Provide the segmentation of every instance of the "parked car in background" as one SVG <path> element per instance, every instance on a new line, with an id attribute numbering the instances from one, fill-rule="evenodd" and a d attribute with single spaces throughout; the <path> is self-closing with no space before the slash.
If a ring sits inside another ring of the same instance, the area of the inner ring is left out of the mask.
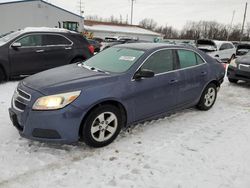
<path id="1" fill-rule="evenodd" d="M 3 34 L 0 35 L 0 39 L 1 38 L 14 32 L 15 31 L 10 31 L 10 32 Z"/>
<path id="2" fill-rule="evenodd" d="M 218 89 L 223 81 L 225 73 L 224 67 L 214 59 L 199 51 L 193 48 L 155 43 L 137 43 L 133 44 L 118 45 L 105 50 L 97 54 L 84 62 L 61 67 L 42 72 L 27 78 L 19 83 L 12 100 L 12 105 L 9 110 L 11 120 L 22 136 L 31 139 L 43 141 L 54 141 L 64 143 L 70 143 L 78 141 L 81 137 L 88 145 L 95 147 L 101 147 L 110 144 L 118 135 L 122 127 L 154 118 L 161 117 L 167 113 L 194 106 L 201 110 L 209 110 L 215 103 Z"/>
<path id="3" fill-rule="evenodd" d="M 246 54 L 250 51 L 250 44 L 244 43 L 240 43 L 242 44 L 238 44 L 236 50 L 236 58 L 238 56 L 242 56 Z"/>
<path id="4" fill-rule="evenodd" d="M 225 41 L 221 41 L 204 39 L 200 39 L 196 41 L 196 44 L 197 48 L 203 51 L 212 57 L 218 58 L 223 62 L 229 62 L 236 57 L 236 49 L 232 42 Z"/>
<path id="5" fill-rule="evenodd" d="M 196 47 L 195 41 L 193 40 L 182 40 L 178 39 L 180 40 L 176 39 L 162 39 L 164 40 L 160 40 L 159 43 L 173 44 L 178 45 L 186 45 L 192 47 L 190 46 Z"/>
<path id="6" fill-rule="evenodd" d="M 100 43 L 102 44 L 102 46 L 101 50 L 103 50 L 111 47 L 116 45 L 130 43 L 140 43 L 145 42 L 147 41 L 142 41 L 135 38 L 127 37 L 123 36 L 123 37 L 121 36 L 119 37 L 106 37 L 104 42 Z"/>
<path id="7" fill-rule="evenodd" d="M 241 56 L 234 60 L 232 60 L 228 67 L 227 72 L 227 76 L 229 81 L 233 83 L 237 83 L 240 79 L 241 80 L 245 81 L 250 82 L 250 52 L 248 52 L 248 53 L 242 56 Z"/>
<path id="8" fill-rule="evenodd" d="M 75 32 L 63 29 L 53 28 L 25 28 L 25 29 L 13 32 L 0 38 L 0 81 L 6 80 L 11 78 L 20 77 L 25 77 L 32 74 L 45 70 L 52 68 L 77 62 L 90 58 L 94 54 L 93 48 L 83 36 Z"/>
<path id="9" fill-rule="evenodd" d="M 90 45 L 91 44 L 94 48 L 94 52 L 100 52 L 101 46 L 102 46 L 100 42 L 99 44 L 99 42 L 95 40 L 87 39 Z"/>
<path id="10" fill-rule="evenodd" d="M 104 39 L 97 37 L 93 37 L 92 40 L 94 40 L 100 43 L 104 42 Z"/>

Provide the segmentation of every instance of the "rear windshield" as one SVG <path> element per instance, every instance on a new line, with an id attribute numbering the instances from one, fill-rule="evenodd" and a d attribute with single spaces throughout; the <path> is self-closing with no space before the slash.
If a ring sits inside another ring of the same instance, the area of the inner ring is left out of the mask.
<path id="1" fill-rule="evenodd" d="M 71 36 L 70 40 L 71 38 L 74 39 L 74 43 L 76 43 L 80 46 L 82 46 L 84 43 L 84 45 L 88 45 L 89 43 L 85 37 L 79 34 L 73 34 L 69 36 Z"/>
<path id="2" fill-rule="evenodd" d="M 215 43 L 213 41 L 209 40 L 197 40 L 197 45 L 208 45 L 215 46 Z"/>
<path id="3" fill-rule="evenodd" d="M 2 35 L 2 37 L 0 37 L 0 45 L 3 44 L 4 44 L 9 41 L 15 38 L 21 34 L 21 32 L 19 31 L 15 31 L 17 32 L 12 32 Z"/>
<path id="4" fill-rule="evenodd" d="M 136 50 L 132 49 L 122 48 L 113 47 L 105 50 L 91 58 L 84 62 L 84 66 L 85 65 L 99 69 L 103 71 L 109 72 L 120 73 L 124 72 L 128 70 L 144 53 L 144 51 Z"/>

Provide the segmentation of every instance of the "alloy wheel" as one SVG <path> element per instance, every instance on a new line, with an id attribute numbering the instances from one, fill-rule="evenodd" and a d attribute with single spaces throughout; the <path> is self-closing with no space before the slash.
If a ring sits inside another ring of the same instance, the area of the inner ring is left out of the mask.
<path id="1" fill-rule="evenodd" d="M 100 114 L 94 119 L 94 120 L 91 126 L 91 134 L 93 139 L 98 142 L 104 142 L 110 139 L 115 133 L 117 129 L 118 125 L 118 119 L 114 113 L 110 112 L 104 112 Z"/>
<path id="2" fill-rule="evenodd" d="M 207 90 L 207 93 L 205 95 L 205 106 L 209 107 L 213 105 L 214 102 L 216 97 L 216 93 L 215 88 L 211 87 Z"/>

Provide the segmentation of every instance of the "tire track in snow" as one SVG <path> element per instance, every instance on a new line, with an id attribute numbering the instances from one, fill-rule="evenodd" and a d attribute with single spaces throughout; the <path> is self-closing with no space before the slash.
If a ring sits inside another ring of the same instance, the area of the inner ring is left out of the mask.
<path id="1" fill-rule="evenodd" d="M 12 177 L 7 179 L 0 182 L 0 188 L 7 188 L 7 186 L 10 186 L 15 183 L 22 182 L 26 179 L 30 179 L 31 177 L 36 175 L 39 173 L 48 171 L 55 170 L 68 166 L 72 165 L 72 163 L 78 162 L 90 157 L 97 153 L 94 151 L 86 154 L 85 152 L 83 157 L 80 152 L 79 154 L 66 159 L 59 162 L 53 163 L 48 164 L 39 168 L 33 169 L 18 175 Z"/>

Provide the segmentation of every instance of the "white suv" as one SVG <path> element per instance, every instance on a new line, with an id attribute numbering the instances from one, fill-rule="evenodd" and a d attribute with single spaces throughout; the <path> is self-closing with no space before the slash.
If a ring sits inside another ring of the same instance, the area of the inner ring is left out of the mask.
<path id="1" fill-rule="evenodd" d="M 209 55 L 215 58 L 219 58 L 222 62 L 229 62 L 236 57 L 236 49 L 232 42 L 224 41 L 210 40 L 204 39 L 200 39 L 196 41 L 197 48 L 205 52 Z"/>

